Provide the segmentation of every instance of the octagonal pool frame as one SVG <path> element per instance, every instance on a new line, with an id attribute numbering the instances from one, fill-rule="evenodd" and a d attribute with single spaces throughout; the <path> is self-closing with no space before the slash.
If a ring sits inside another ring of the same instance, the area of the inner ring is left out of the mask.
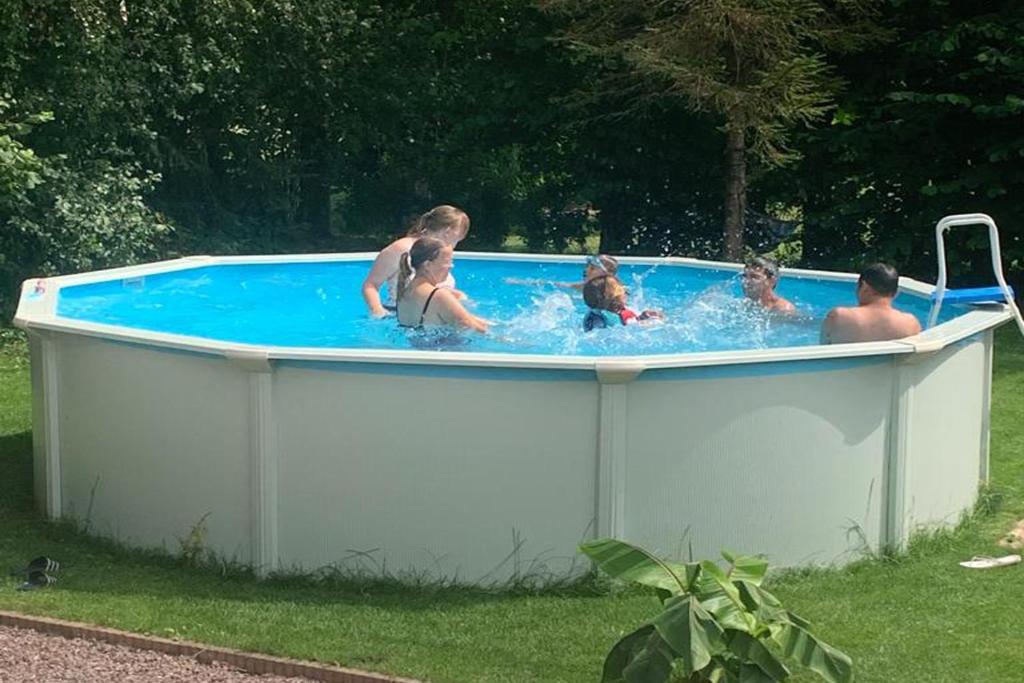
<path id="1" fill-rule="evenodd" d="M 721 548 L 764 555 L 780 566 L 841 564 L 868 550 L 903 546 L 914 529 L 955 523 L 975 502 L 979 482 L 987 478 L 993 329 L 1012 317 L 1004 306 L 979 307 L 912 338 L 890 342 L 625 357 L 582 357 L 398 350 L 299 348 L 239 344 L 61 318 L 55 313 L 61 287 L 217 264 L 368 260 L 374 253 L 263 257 L 201 257 L 25 282 L 15 322 L 30 335 L 35 496 L 49 518 L 75 518 L 93 532 L 133 545 L 175 550 L 197 528 L 208 550 L 251 566 L 261 575 L 296 569 L 455 579 L 466 584 L 557 578 L 581 570 L 575 547 L 583 539 L 614 535 L 677 558 L 716 556 Z M 623 258 L 622 262 L 737 271 L 740 265 L 684 259 Z M 459 253 L 479 259 L 579 262 L 583 257 Z M 783 277 L 856 282 L 854 274 L 786 269 Z M 932 286 L 902 278 L 901 292 L 927 298 Z"/>

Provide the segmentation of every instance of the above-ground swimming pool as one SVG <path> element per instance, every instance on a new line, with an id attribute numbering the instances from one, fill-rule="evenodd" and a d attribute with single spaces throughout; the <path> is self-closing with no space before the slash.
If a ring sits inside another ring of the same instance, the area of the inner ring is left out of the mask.
<path id="1" fill-rule="evenodd" d="M 798 306 L 794 318 L 768 317 L 740 297 L 737 265 L 674 259 L 624 259 L 620 275 L 630 290 L 631 307 L 664 309 L 666 323 L 583 333 L 580 294 L 545 284 L 508 284 L 507 278 L 571 281 L 581 276 L 583 258 L 458 253 L 455 274 L 475 313 L 495 322 L 492 335 L 411 333 L 367 315 L 358 289 L 373 255 L 194 258 L 25 283 L 15 322 L 31 333 L 36 497 L 49 516 L 77 518 L 94 531 L 131 544 L 175 549 L 194 529 L 215 554 L 253 565 L 260 574 L 290 569 L 443 577 L 471 583 L 560 577 L 581 569 L 575 545 L 593 536 L 617 536 L 674 557 L 717 556 L 720 548 L 763 554 L 779 565 L 837 564 L 882 546 L 901 546 L 915 528 L 954 523 L 974 502 L 979 481 L 987 476 L 992 330 L 1011 316 L 1003 307 L 947 308 L 941 324 L 911 339 L 820 347 L 820 321 L 830 306 L 854 303 L 855 275 L 785 270 L 777 291 Z M 931 286 L 903 278 L 898 305 L 925 320 Z"/>

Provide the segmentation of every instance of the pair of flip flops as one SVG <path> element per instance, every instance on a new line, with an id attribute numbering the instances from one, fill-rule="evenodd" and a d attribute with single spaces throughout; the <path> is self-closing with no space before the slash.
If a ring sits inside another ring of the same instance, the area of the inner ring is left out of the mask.
<path id="1" fill-rule="evenodd" d="M 56 583 L 57 579 L 47 573 L 60 571 L 60 563 L 45 556 L 40 556 L 31 560 L 26 566 L 12 570 L 10 574 L 15 576 L 24 575 L 27 579 L 15 589 L 19 591 L 27 591 L 39 589 Z"/>

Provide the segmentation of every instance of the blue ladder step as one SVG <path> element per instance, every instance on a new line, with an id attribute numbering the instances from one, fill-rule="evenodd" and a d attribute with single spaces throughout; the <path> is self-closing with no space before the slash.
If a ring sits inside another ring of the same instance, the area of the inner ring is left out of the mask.
<path id="1" fill-rule="evenodd" d="M 946 289 L 943 298 L 943 303 L 960 304 L 980 303 L 993 302 L 1004 302 L 1005 300 L 1003 292 L 1001 288 L 997 286 L 989 287 L 957 289 Z M 932 301 L 937 300 L 937 292 L 933 292 L 931 296 Z M 1011 296 L 1014 296 L 1012 288 L 1010 288 Z"/>

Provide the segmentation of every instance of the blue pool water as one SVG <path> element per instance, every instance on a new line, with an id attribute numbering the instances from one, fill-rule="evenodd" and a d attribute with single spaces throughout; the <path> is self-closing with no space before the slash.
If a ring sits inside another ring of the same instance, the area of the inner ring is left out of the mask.
<path id="1" fill-rule="evenodd" d="M 469 295 L 468 307 L 476 314 L 494 322 L 492 335 L 415 333 L 398 328 L 394 319 L 369 319 L 359 289 L 370 265 L 368 261 L 212 265 L 124 280 L 120 279 L 62 288 L 57 313 L 66 318 L 256 345 L 382 349 L 434 348 L 460 351 L 582 355 L 629 355 L 766 348 L 817 344 L 821 321 L 831 306 L 855 304 L 853 284 L 783 277 L 776 291 L 794 303 L 801 314 L 790 320 L 769 315 L 742 299 L 736 272 L 665 265 L 622 265 L 619 275 L 630 291 L 630 306 L 635 309 L 656 308 L 665 312 L 666 322 L 649 326 L 615 326 L 585 334 L 581 325 L 586 310 L 579 292 L 546 285 L 517 285 L 505 283 L 505 278 L 537 278 L 562 281 L 580 280 L 581 264 L 519 261 L 495 261 L 456 256 L 457 286 Z M 896 303 L 925 321 L 927 301 L 903 294 Z M 950 317 L 958 313 L 951 306 L 943 315 Z"/>

